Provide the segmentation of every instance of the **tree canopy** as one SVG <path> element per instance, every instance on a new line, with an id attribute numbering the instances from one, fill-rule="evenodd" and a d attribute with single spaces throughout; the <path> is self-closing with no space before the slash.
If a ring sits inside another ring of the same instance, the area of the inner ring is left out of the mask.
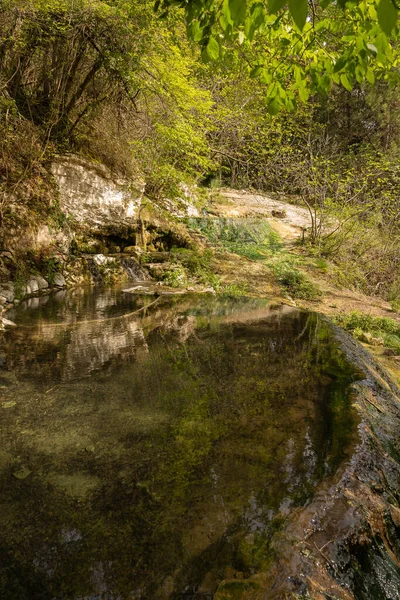
<path id="1" fill-rule="evenodd" d="M 397 5 L 394 0 L 267 0 L 263 2 L 251 0 L 225 0 L 221 3 L 214 0 L 156 0 L 155 10 L 165 17 L 173 6 L 184 10 L 188 37 L 201 45 L 203 61 L 214 61 L 231 52 L 238 52 L 247 63 L 251 76 L 260 80 L 266 87 L 266 95 L 269 112 L 274 115 L 281 109 L 295 110 L 299 101 L 306 102 L 312 92 L 328 93 L 333 84 L 339 84 L 350 92 L 356 83 L 361 84 L 365 81 L 372 85 L 378 79 L 385 79 L 392 87 L 397 82 L 399 58 L 398 49 Z"/>

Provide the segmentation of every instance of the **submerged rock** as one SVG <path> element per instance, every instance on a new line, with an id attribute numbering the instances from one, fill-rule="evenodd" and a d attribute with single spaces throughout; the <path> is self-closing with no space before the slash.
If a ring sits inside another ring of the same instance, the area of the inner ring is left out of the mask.
<path id="1" fill-rule="evenodd" d="M 154 295 L 158 293 L 158 291 L 155 286 L 148 286 L 140 284 L 139 284 L 130 288 L 121 290 L 125 293 L 135 294 Z"/>
<path id="2" fill-rule="evenodd" d="M 99 478 L 86 472 L 79 472 L 72 474 L 65 474 L 61 473 L 57 474 L 50 474 L 47 478 L 48 483 L 68 495 L 79 500 L 83 500 L 99 486 L 101 482 Z"/>

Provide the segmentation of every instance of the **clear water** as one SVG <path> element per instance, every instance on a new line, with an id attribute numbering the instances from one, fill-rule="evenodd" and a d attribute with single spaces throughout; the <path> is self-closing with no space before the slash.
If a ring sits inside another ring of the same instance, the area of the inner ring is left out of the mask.
<path id="1" fill-rule="evenodd" d="M 189 296 L 157 300 L 126 295 L 117 290 L 77 290 L 27 302 L 9 315 L 19 326 L 2 335 L 0 362 L 0 481 L 0 597 L 5 600 L 149 600 L 187 598 L 212 598 L 223 578 L 243 578 L 271 566 L 275 559 L 269 542 L 295 508 L 309 503 L 318 484 L 336 471 L 349 452 L 355 422 L 348 391 L 355 374 L 332 339 L 328 325 L 318 315 L 268 305 L 268 301 Z"/>

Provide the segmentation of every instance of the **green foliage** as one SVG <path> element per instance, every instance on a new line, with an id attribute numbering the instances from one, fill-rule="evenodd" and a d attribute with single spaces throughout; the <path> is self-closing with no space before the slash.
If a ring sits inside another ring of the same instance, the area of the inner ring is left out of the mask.
<path id="1" fill-rule="evenodd" d="M 187 268 L 192 275 L 200 278 L 211 269 L 213 257 L 213 253 L 211 249 L 206 249 L 202 251 L 199 249 L 192 250 L 174 247 L 171 251 L 171 263 L 180 263 Z"/>
<path id="2" fill-rule="evenodd" d="M 173 287 L 180 287 L 192 284 L 199 284 L 212 287 L 216 290 L 220 288 L 220 283 L 218 278 L 213 271 L 213 253 L 211 249 L 202 250 L 198 248 L 192 250 L 174 247 L 171 251 L 171 268 L 164 274 L 163 279 L 164 283 Z"/>
<path id="3" fill-rule="evenodd" d="M 393 334 L 400 335 L 400 324 L 391 318 L 383 317 L 374 317 L 369 314 L 354 311 L 349 314 L 344 316 L 340 316 L 336 318 L 337 322 L 345 329 L 349 331 L 353 331 L 358 328 L 367 331 L 376 333 L 382 331 L 388 334 Z"/>
<path id="4" fill-rule="evenodd" d="M 162 280 L 165 285 L 173 287 L 183 287 L 188 284 L 188 280 L 187 273 L 185 269 L 182 265 L 177 265 L 172 268 L 167 270 L 163 276 Z"/>
<path id="5" fill-rule="evenodd" d="M 232 284 L 219 285 L 218 292 L 223 295 L 229 297 L 242 297 L 248 295 L 249 287 L 247 281 L 239 284 Z"/>
<path id="6" fill-rule="evenodd" d="M 276 265 L 273 268 L 278 281 L 286 293 L 296 298 L 311 300 L 317 300 L 322 294 L 321 290 L 313 283 L 309 280 L 305 274 L 294 267 L 288 262 L 281 262 Z"/>
<path id="7" fill-rule="evenodd" d="M 400 354 L 400 324 L 391 318 L 383 317 L 374 317 L 368 314 L 355 311 L 347 315 L 335 317 L 335 321 L 346 330 L 352 333 L 355 338 L 364 341 L 368 341 L 368 337 L 364 336 L 366 332 L 372 334 L 375 339 L 381 339 L 386 347 L 391 348 Z"/>
<path id="8" fill-rule="evenodd" d="M 354 2 L 327 0 L 320 4 L 309 3 L 305 0 L 268 0 L 268 13 L 263 3 L 252 1 L 229 0 L 222 3 L 212 0 L 194 0 L 188 3 L 184 0 L 157 0 L 155 8 L 162 6 L 163 11 L 171 6 L 178 6 L 184 9 L 188 35 L 203 47 L 203 60 L 218 59 L 223 52 L 242 51 L 241 46 L 250 55 L 249 72 L 264 84 L 268 109 L 271 115 L 277 114 L 280 109 L 295 110 L 298 100 L 306 102 L 311 92 L 328 92 L 334 82 L 350 92 L 356 83 L 373 83 L 376 78 L 386 78 L 393 84 L 398 78 L 396 66 L 398 31 L 397 25 L 398 9 L 394 0 L 358 0 Z M 225 41 L 224 47 L 216 41 L 218 37 Z"/>
<path id="9" fill-rule="evenodd" d="M 50 248 L 46 248 L 34 252 L 30 251 L 27 256 L 26 264 L 34 274 L 35 273 L 42 275 L 51 285 L 54 281 L 55 275 L 61 271 L 61 263 L 58 257 L 54 255 L 54 249 Z"/>
<path id="10" fill-rule="evenodd" d="M 187 221 L 189 226 L 203 234 L 207 239 L 220 248 L 240 255 L 253 260 L 264 260 L 281 249 L 282 245 L 277 235 L 271 228 L 265 219 L 234 219 L 224 218 L 220 219 L 214 218 L 192 218 Z"/>
<path id="11" fill-rule="evenodd" d="M 298 197 L 309 210 L 311 227 L 307 234 L 314 255 L 328 256 L 335 261 L 336 277 L 344 284 L 397 301 L 400 178 L 399 159 L 400 116 L 397 85 L 398 39 L 397 10 L 391 0 L 361 0 L 353 2 L 258 1 L 166 0 L 157 4 L 162 13 L 153 14 L 153 1 L 6 0 L 0 7 L 0 222 L 4 240 L 8 231 L 44 222 L 66 227 L 57 204 L 47 168 L 55 152 L 78 152 L 102 162 L 125 176 L 146 179 L 146 195 L 158 204 L 182 196 L 182 183 L 204 180 Z M 216 246 L 252 260 L 267 261 L 282 250 L 278 238 L 261 219 L 239 223 L 191 223 Z M 195 274 L 181 261 L 188 278 L 210 281 L 209 268 Z"/>
<path id="12" fill-rule="evenodd" d="M 140 105 L 146 109 L 146 127 L 139 125 L 129 141 L 131 151 L 140 165 L 146 179 L 146 193 L 151 199 L 173 198 L 183 194 L 180 185 L 186 181 L 190 181 L 213 168 L 214 164 L 209 155 L 207 135 L 211 127 L 210 115 L 212 108 L 212 100 L 210 92 L 200 87 L 195 76 L 198 63 L 182 40 L 179 45 L 175 44 L 173 34 L 162 28 L 154 37 L 152 47 L 143 60 L 145 71 L 151 75 L 139 83 L 142 87 Z"/>

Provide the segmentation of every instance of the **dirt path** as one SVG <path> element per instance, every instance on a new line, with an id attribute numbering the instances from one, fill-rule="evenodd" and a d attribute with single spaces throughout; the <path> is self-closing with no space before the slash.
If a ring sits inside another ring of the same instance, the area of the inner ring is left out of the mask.
<path id="1" fill-rule="evenodd" d="M 288 253 L 297 256 L 305 255 L 301 246 L 296 245 L 297 241 L 303 237 L 305 230 L 310 227 L 310 216 L 307 209 L 259 194 L 246 191 L 240 191 L 223 188 L 218 191 L 217 201 L 212 203 L 209 212 L 217 217 L 238 218 L 264 216 L 272 228 L 280 236 Z M 372 315 L 389 317 L 400 322 L 400 315 L 392 311 L 390 304 L 378 297 L 368 296 L 354 290 L 339 287 L 332 279 L 332 265 L 328 265 L 327 272 L 323 273 L 315 269 L 303 266 L 299 267 L 323 292 L 323 296 L 318 301 L 294 300 L 297 306 L 316 310 L 330 316 L 356 311 L 367 313 Z M 244 259 L 237 260 L 232 256 L 227 261 L 221 272 L 225 279 L 231 278 L 237 283 L 245 273 L 247 278 L 254 278 L 252 289 L 255 293 L 275 293 L 279 295 L 279 289 L 272 283 L 270 272 L 261 265 Z"/>

